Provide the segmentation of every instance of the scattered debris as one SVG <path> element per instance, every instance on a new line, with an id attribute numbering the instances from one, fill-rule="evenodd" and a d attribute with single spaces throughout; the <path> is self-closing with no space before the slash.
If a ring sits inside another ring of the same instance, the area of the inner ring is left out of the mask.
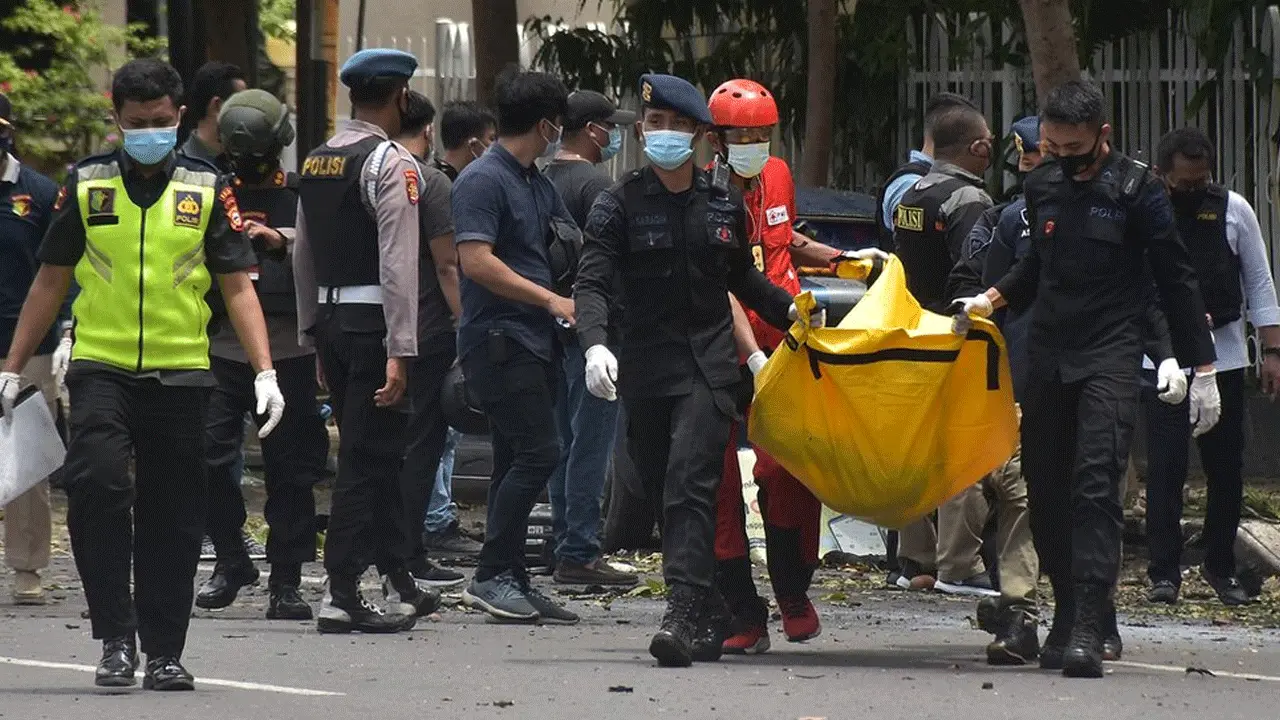
<path id="1" fill-rule="evenodd" d="M 77 624 L 68 623 L 64 625 L 66 629 L 73 630 L 80 629 L 81 625 Z"/>
<path id="2" fill-rule="evenodd" d="M 1202 676 L 1217 677 L 1212 671 L 1205 668 L 1187 667 L 1185 671 L 1187 675 L 1194 673 Z"/>
<path id="3" fill-rule="evenodd" d="M 981 689 L 986 690 L 994 690 L 994 683 L 990 681 L 982 682 Z"/>
<path id="4" fill-rule="evenodd" d="M 634 693 L 634 688 L 630 686 L 620 685 L 609 686 L 608 691 L 612 693 Z"/>
<path id="5" fill-rule="evenodd" d="M 794 677 L 802 679 L 813 680 L 824 678 L 826 674 L 812 675 L 805 675 L 796 673 Z"/>
<path id="6" fill-rule="evenodd" d="M 499 708 L 506 708 L 514 706 L 515 702 L 508 700 L 498 700 L 492 702 L 492 705 Z"/>

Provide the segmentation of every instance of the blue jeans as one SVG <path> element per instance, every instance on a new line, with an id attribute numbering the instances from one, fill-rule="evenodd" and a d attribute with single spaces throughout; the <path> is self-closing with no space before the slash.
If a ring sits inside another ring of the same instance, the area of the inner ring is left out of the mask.
<path id="1" fill-rule="evenodd" d="M 424 531 L 430 533 L 442 533 L 457 522 L 456 506 L 452 500 L 452 478 L 457 444 L 461 434 L 450 426 L 447 432 L 445 448 L 438 467 L 432 492 L 430 496 L 423 524 Z"/>
<path id="2" fill-rule="evenodd" d="M 549 493 L 553 514 L 553 528 L 558 559 L 573 563 L 585 564 L 599 557 L 601 508 L 609 460 L 613 452 L 618 420 L 618 403 L 602 400 L 587 392 L 585 384 L 585 358 L 581 348 L 575 342 L 564 347 L 562 381 L 558 384 L 555 413 L 561 440 L 561 459 L 549 482 Z"/>

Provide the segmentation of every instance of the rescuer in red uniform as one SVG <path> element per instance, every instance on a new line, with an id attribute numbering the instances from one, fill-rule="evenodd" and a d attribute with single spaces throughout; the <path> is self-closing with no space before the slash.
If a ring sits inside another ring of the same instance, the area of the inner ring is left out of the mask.
<path id="1" fill-rule="evenodd" d="M 752 80 L 738 79 L 726 82 L 713 92 L 708 103 L 714 125 L 707 138 L 732 171 L 731 181 L 743 190 L 748 217 L 749 242 L 756 267 L 774 283 L 794 296 L 801 291 L 796 266 L 824 267 L 843 253 L 793 231 L 792 223 L 796 220 L 794 182 L 786 161 L 770 155 L 770 140 L 778 120 L 778 110 L 771 92 Z M 769 572 L 788 641 L 801 642 L 819 635 L 820 622 L 807 593 L 817 563 L 821 504 L 800 482 L 757 446 L 754 476 L 759 488 L 758 503 L 764 518 Z M 742 484 L 737 455 L 737 438 L 741 428 L 736 427 L 726 452 L 725 469 L 717 501 L 716 551 L 718 563 L 718 585 L 734 618 L 723 647 L 725 653 L 750 654 L 768 650 L 767 605 L 758 595 L 752 579 L 745 527 Z M 735 332 L 751 373 L 756 374 L 785 335 L 749 310 L 744 311 L 753 337 L 744 338 L 745 332 Z M 878 251 L 858 251 L 858 256 Z M 735 300 L 735 316 L 741 316 Z"/>

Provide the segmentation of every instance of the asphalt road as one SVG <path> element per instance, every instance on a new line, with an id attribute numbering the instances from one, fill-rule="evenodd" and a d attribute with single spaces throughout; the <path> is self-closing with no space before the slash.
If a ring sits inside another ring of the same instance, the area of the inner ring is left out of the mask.
<path id="1" fill-rule="evenodd" d="M 58 602 L 43 608 L 0 607 L 0 718 L 25 720 L 116 717 L 171 720 L 175 718 L 363 720 L 396 717 L 498 718 L 886 718 L 1008 718 L 1043 720 L 1090 718 L 1274 718 L 1280 715 L 1280 631 L 1167 622 L 1124 627 L 1126 662 L 1113 664 L 1103 680 L 1072 680 L 1033 668 L 988 668 L 980 651 L 988 636 L 970 628 L 971 601 L 883 590 L 856 592 L 848 598 L 858 607 L 821 605 L 823 636 L 803 645 L 786 644 L 776 630 L 771 653 L 679 670 L 659 669 L 645 652 L 661 610 L 660 601 L 638 598 L 616 599 L 608 609 L 593 601 L 569 602 L 585 619 L 576 627 L 534 627 L 490 624 L 481 616 L 453 606 L 401 636 L 320 636 L 309 623 L 267 622 L 262 615 L 265 590 L 254 588 L 226 612 L 196 612 L 184 661 L 198 679 L 194 693 L 106 692 L 93 688 L 91 673 L 100 651 L 80 614 L 85 604 L 63 557 L 54 569 L 68 574 Z M 318 599 L 317 568 L 310 568 L 309 596 Z M 0 581 L 0 597 L 8 598 L 7 578 Z M 1191 667 L 1212 671 L 1214 676 L 1186 672 Z"/>

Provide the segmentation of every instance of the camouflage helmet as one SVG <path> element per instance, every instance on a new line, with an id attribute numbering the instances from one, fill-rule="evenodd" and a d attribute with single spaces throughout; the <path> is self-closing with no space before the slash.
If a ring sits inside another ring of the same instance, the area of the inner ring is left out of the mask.
<path id="1" fill-rule="evenodd" d="M 290 121 L 288 107 L 268 91 L 258 89 L 249 89 L 234 94 L 224 102 L 218 117 L 218 130 L 223 147 L 229 156 L 266 155 L 278 151 L 292 142 L 296 133 Z"/>

